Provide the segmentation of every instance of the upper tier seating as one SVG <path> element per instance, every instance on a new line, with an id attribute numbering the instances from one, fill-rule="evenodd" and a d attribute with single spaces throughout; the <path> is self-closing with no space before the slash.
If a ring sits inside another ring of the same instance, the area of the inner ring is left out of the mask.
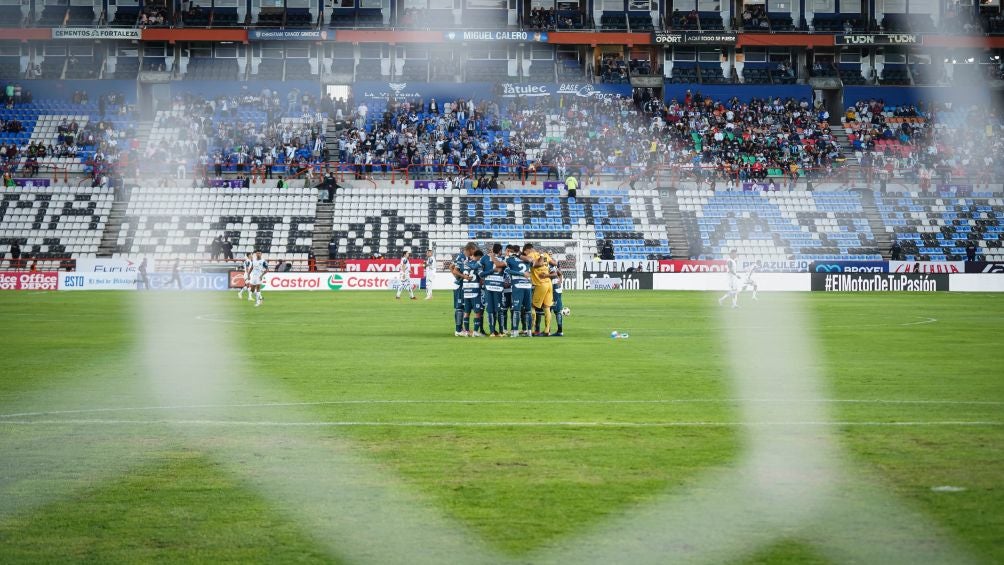
<path id="1" fill-rule="evenodd" d="M 36 24 L 42 27 L 55 27 L 63 25 L 68 9 L 66 5 L 45 5 Z"/>
<path id="2" fill-rule="evenodd" d="M 815 31 L 820 32 L 831 32 L 842 33 L 844 32 L 849 21 L 853 32 L 862 32 L 866 30 L 865 19 L 859 14 L 836 14 L 816 13 L 813 18 L 812 24 Z"/>
<path id="3" fill-rule="evenodd" d="M 11 243 L 16 241 L 21 244 L 22 253 L 41 259 L 50 258 L 95 257 L 113 203 L 113 191 L 109 189 L 61 186 L 57 187 L 0 187 L 0 254 L 5 255 L 9 252 Z"/>
<path id="4" fill-rule="evenodd" d="M 74 6 L 70 5 L 68 15 L 67 25 L 72 26 L 88 26 L 93 24 L 96 18 L 93 6 Z"/>
<path id="5" fill-rule="evenodd" d="M 221 234 L 234 244 L 235 253 L 261 249 L 270 260 L 279 259 L 293 261 L 306 259 L 312 242 L 316 212 L 316 190 L 311 188 L 137 188 L 132 191 L 124 222 L 118 234 L 116 255 L 137 255 L 167 256 L 184 260 L 208 259 L 210 242 Z"/>
<path id="6" fill-rule="evenodd" d="M 222 59 L 206 57 L 193 57 L 189 59 L 186 73 L 184 77 L 187 80 L 238 80 L 239 72 L 238 63 L 236 59 Z"/>
<path id="7" fill-rule="evenodd" d="M 699 240 L 705 257 L 719 259 L 735 247 L 741 256 L 768 261 L 845 259 L 850 260 L 877 260 L 881 257 L 858 195 L 854 193 L 772 192 L 731 192 L 703 190 L 679 190 L 678 197 L 687 235 L 692 244 Z"/>
<path id="8" fill-rule="evenodd" d="M 1004 261 L 1004 200 L 999 193 L 982 193 L 976 192 L 962 196 L 954 191 L 947 190 L 936 194 L 920 193 L 915 192 L 877 197 L 877 207 L 888 232 L 900 242 L 906 260 L 964 260 L 966 256 L 965 248 L 971 240 L 976 244 L 978 260 Z"/>
<path id="9" fill-rule="evenodd" d="M 23 23 L 24 17 L 20 5 L 2 5 L 0 8 L 0 27 L 20 27 Z"/>

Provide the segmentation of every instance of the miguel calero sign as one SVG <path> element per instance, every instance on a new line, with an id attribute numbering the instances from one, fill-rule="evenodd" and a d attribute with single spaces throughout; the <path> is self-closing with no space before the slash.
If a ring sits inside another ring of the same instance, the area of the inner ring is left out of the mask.
<path id="1" fill-rule="evenodd" d="M 680 31 L 676 32 L 653 32 L 652 37 L 652 42 L 657 45 L 736 45 L 738 37 L 737 33 L 724 31 L 713 32 L 709 31 Z"/>
<path id="2" fill-rule="evenodd" d="M 524 31 L 500 31 L 454 31 L 444 32 L 444 41 L 473 42 L 548 42 L 548 35 L 546 32 Z"/>
<path id="3" fill-rule="evenodd" d="M 823 273 L 813 272 L 811 276 L 811 290 L 826 292 L 922 292 L 949 291 L 949 275 L 944 273 L 927 274 L 923 273 Z"/>
<path id="4" fill-rule="evenodd" d="M 994 262 L 965 262 L 964 267 L 964 272 L 968 273 L 1004 274 L 1004 263 Z"/>

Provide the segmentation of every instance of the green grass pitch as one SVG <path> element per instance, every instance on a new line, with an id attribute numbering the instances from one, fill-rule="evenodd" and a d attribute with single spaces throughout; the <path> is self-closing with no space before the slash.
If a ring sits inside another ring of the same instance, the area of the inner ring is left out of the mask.
<path id="1" fill-rule="evenodd" d="M 268 293 L 262 309 L 220 293 L 218 306 L 185 322 L 219 336 L 238 372 L 189 404 L 167 409 L 151 386 L 144 363 L 143 335 L 174 351 L 180 362 L 193 351 L 177 345 L 178 336 L 142 327 L 137 300 L 154 300 L 184 308 L 192 296 L 165 292 L 139 297 L 132 293 L 0 293 L 4 361 L 0 367 L 0 563 L 269 562 L 354 562 L 359 553 L 341 553 L 324 520 L 280 487 L 299 480 L 312 453 L 323 467 L 326 452 L 348 454 L 375 474 L 359 479 L 376 498 L 390 480 L 406 499 L 458 526 L 495 555 L 525 563 L 579 536 L 604 536 L 603 526 L 659 498 L 698 488 L 710 476 L 733 467 L 744 452 L 742 418 L 731 381 L 723 328 L 733 313 L 718 307 L 713 293 L 566 292 L 566 338 L 454 338 L 449 294 L 438 291 L 432 301 L 395 301 L 390 293 Z M 978 563 L 1004 561 L 1004 302 L 992 294 L 763 294 L 757 303 L 741 298 L 745 321 L 791 300 L 806 311 L 818 344 L 815 357 L 843 462 L 861 482 L 840 498 L 881 496 Z M 729 556 L 736 563 L 839 563 L 825 520 L 785 531 L 745 554 Z M 297 459 L 293 448 L 307 437 L 313 446 Z M 365 522 L 368 515 L 345 511 L 344 520 Z M 610 340 L 612 329 L 631 334 L 628 340 Z M 437 539 L 415 552 L 436 552 Z M 745 328 L 754 338 L 764 327 Z"/>

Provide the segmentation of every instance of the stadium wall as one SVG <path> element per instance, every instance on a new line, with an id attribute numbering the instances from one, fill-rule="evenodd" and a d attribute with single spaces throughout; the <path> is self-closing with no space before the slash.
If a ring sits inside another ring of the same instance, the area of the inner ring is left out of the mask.
<path id="1" fill-rule="evenodd" d="M 33 79 L 20 82 L 23 88 L 31 92 L 35 100 L 52 99 L 59 99 L 70 100 L 75 91 L 86 91 L 91 102 L 96 102 L 99 95 L 122 94 L 128 104 L 135 104 L 137 100 L 137 82 L 133 80 L 122 80 L 110 79 L 106 80 L 90 79 L 70 79 L 66 80 L 46 79 Z"/>

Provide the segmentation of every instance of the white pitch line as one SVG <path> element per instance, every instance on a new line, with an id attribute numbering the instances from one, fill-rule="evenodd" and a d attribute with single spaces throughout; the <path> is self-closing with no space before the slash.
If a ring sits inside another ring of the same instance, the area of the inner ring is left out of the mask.
<path id="1" fill-rule="evenodd" d="M 327 421 L 305 422 L 214 420 L 167 420 L 58 419 L 54 420 L 0 420 L 0 425 L 161 425 L 259 427 L 447 427 L 470 428 L 513 427 L 611 427 L 663 428 L 682 427 L 759 427 L 838 426 L 893 427 L 948 426 L 991 427 L 1004 426 L 1004 421 L 941 421 L 839 422 L 817 421 L 737 422 L 690 421 L 672 422 L 622 422 L 618 421 L 600 422 L 591 421 L 519 422 L 447 422 L 425 421 L 402 422 L 362 421 Z"/>
<path id="2" fill-rule="evenodd" d="M 437 404 L 464 405 L 607 405 L 714 404 L 769 403 L 832 403 L 859 404 L 1003 406 L 1004 401 L 931 400 L 923 399 L 821 399 L 808 401 L 799 399 L 696 399 L 487 399 L 365 399 L 295 402 L 277 402 L 234 404 L 206 404 L 167 406 L 108 407 L 52 411 L 38 411 L 4 414 L 0 414 L 0 419 L 75 414 L 169 410 L 188 410 L 230 408 L 300 407 L 334 405 L 433 405 Z"/>

